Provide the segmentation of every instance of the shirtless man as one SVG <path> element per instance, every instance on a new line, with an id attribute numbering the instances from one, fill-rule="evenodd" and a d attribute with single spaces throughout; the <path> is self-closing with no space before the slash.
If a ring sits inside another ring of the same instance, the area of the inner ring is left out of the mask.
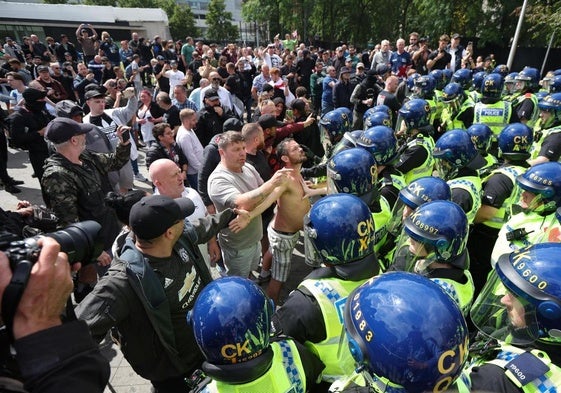
<path id="1" fill-rule="evenodd" d="M 288 181 L 279 186 L 280 196 L 278 197 L 276 213 L 268 228 L 268 236 L 273 259 L 271 274 L 271 280 L 267 288 L 267 295 L 277 304 L 282 285 L 287 280 L 290 269 L 293 250 L 299 237 L 299 232 L 303 227 L 303 219 L 310 209 L 310 202 L 308 198 L 304 198 L 305 192 L 303 185 L 304 180 L 299 172 L 306 157 L 304 151 L 298 143 L 292 138 L 287 138 L 280 142 L 276 149 L 277 155 L 283 163 L 284 167 L 293 170 L 287 175 Z"/>

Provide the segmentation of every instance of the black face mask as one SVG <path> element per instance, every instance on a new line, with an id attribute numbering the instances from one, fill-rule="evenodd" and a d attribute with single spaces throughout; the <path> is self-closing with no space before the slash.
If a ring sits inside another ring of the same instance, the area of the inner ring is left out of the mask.
<path id="1" fill-rule="evenodd" d="M 26 102 L 25 106 L 31 111 L 34 112 L 39 112 L 45 109 L 45 102 L 43 101 L 36 101 L 34 102 Z"/>

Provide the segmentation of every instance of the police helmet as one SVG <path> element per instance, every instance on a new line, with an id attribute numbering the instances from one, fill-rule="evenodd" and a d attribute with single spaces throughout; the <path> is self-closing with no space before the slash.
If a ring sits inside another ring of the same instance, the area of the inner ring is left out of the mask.
<path id="1" fill-rule="evenodd" d="M 561 163 L 557 162 L 544 162 L 531 167 L 523 174 L 518 176 L 516 180 L 518 185 L 524 190 L 531 192 L 540 198 L 539 200 L 545 204 L 544 211 L 552 211 L 561 206 Z"/>
<path id="2" fill-rule="evenodd" d="M 439 172 L 439 176 L 445 180 L 449 180 L 453 179 L 459 169 L 465 167 L 477 156 L 478 152 L 469 135 L 466 130 L 460 129 L 454 129 L 444 133 L 435 144 L 433 155 L 436 160 L 435 166 L 437 171 Z"/>
<path id="3" fill-rule="evenodd" d="M 501 74 L 495 73 L 490 74 L 486 75 L 482 82 L 481 89 L 482 98 L 496 99 L 500 99 L 501 97 L 504 85 L 504 80 Z"/>
<path id="4" fill-rule="evenodd" d="M 305 247 L 312 247 L 323 263 L 333 265 L 340 265 L 360 260 L 374 255 L 375 233 L 375 226 L 370 209 L 362 200 L 355 195 L 340 193 L 325 196 L 312 205 L 311 209 L 304 219 L 304 225 Z"/>
<path id="5" fill-rule="evenodd" d="M 548 93 L 544 91 L 540 91 L 536 93 L 535 94 L 535 95 L 538 101 L 538 103 L 542 101 L 548 94 Z"/>
<path id="6" fill-rule="evenodd" d="M 462 89 L 466 90 L 470 88 L 472 83 L 472 71 L 468 69 L 460 69 L 456 71 L 455 71 L 452 77 L 451 82 L 455 82 L 459 84 L 462 88 Z"/>
<path id="7" fill-rule="evenodd" d="M 491 129 L 485 124 L 480 123 L 476 123 L 471 125 L 467 130 L 468 133 L 477 150 L 482 153 L 487 153 L 490 147 L 492 142 L 492 138 L 493 134 Z"/>
<path id="8" fill-rule="evenodd" d="M 453 74 L 452 70 L 446 68 L 442 70 L 444 82 L 444 85 L 448 84 L 451 81 Z"/>
<path id="9" fill-rule="evenodd" d="M 503 64 L 498 64 L 494 69 L 492 73 L 500 74 L 504 79 L 509 73 L 509 68 L 507 65 Z"/>
<path id="10" fill-rule="evenodd" d="M 453 299 L 444 292 L 440 286 L 429 279 L 415 274 L 404 272 L 388 272 L 373 278 L 354 290 L 348 297 L 344 310 L 344 325 L 351 353 L 356 361 L 359 368 L 365 369 L 365 377 L 386 385 L 379 391 L 405 391 L 409 392 L 444 391 L 451 387 L 455 379 L 460 375 L 468 356 L 468 329 L 461 311 Z"/>
<path id="11" fill-rule="evenodd" d="M 499 157 L 504 157 L 510 160 L 527 160 L 530 156 L 529 152 L 532 146 L 533 140 L 533 132 L 531 128 L 522 123 L 514 123 L 505 127 L 501 132 L 498 138 L 498 143 Z"/>
<path id="12" fill-rule="evenodd" d="M 388 113 L 380 111 L 370 111 L 370 109 L 364 114 L 364 131 L 372 127 L 384 125 L 385 126 L 391 127 L 392 123 L 391 122 L 391 117 Z"/>
<path id="13" fill-rule="evenodd" d="M 433 97 L 436 86 L 436 82 L 433 76 L 429 75 L 425 75 L 418 77 L 415 81 L 415 85 L 414 91 L 416 96 L 419 98 L 429 99 Z"/>
<path id="14" fill-rule="evenodd" d="M 483 84 L 483 81 L 487 73 L 483 71 L 481 71 L 473 74 L 472 79 L 472 86 L 473 90 L 480 92 Z"/>
<path id="15" fill-rule="evenodd" d="M 528 90 L 533 91 L 537 90 L 539 87 L 540 73 L 536 68 L 530 67 L 524 67 L 515 78 L 517 82 L 517 91 L 524 91 Z"/>
<path id="16" fill-rule="evenodd" d="M 464 90 L 460 84 L 455 82 L 451 82 L 445 86 L 442 92 L 442 100 L 454 113 L 458 112 L 466 97 Z"/>
<path id="17" fill-rule="evenodd" d="M 336 154 L 341 151 L 355 147 L 356 147 L 358 139 L 359 139 L 363 132 L 362 130 L 353 130 L 355 131 L 345 132 L 341 139 L 335 146 L 332 151 L 332 156 Z"/>
<path id="18" fill-rule="evenodd" d="M 547 343 L 560 344 L 561 339 L 561 261 L 558 256 L 561 251 L 561 243 L 540 243 L 500 256 L 487 282 L 471 310 L 471 318 L 477 328 L 482 332 L 498 340 L 514 344 L 526 345 L 537 340 Z"/>
<path id="19" fill-rule="evenodd" d="M 412 91 L 415 84 L 416 79 L 420 77 L 421 75 L 417 73 L 412 73 L 414 74 L 409 75 L 406 81 L 406 85 L 409 91 Z"/>
<path id="20" fill-rule="evenodd" d="M 272 303 L 265 295 L 260 287 L 248 279 L 234 276 L 217 279 L 206 285 L 197 298 L 194 306 L 188 317 L 196 342 L 208 363 L 219 365 L 237 364 L 251 360 L 263 354 L 269 347 L 271 319 L 274 310 Z"/>
<path id="21" fill-rule="evenodd" d="M 347 193 L 355 195 L 361 198 L 369 206 L 378 198 L 377 185 L 377 171 L 376 162 L 373 156 L 363 148 L 356 147 L 341 151 L 331 157 L 327 164 L 327 184 L 329 193 Z"/>
<path id="22" fill-rule="evenodd" d="M 362 135 L 356 144 L 371 153 L 378 165 L 386 165 L 392 162 L 396 158 L 397 150 L 397 140 L 392 129 L 387 126 L 380 125 L 367 129 Z"/>
<path id="23" fill-rule="evenodd" d="M 561 122 L 561 93 L 554 93 L 547 96 L 542 100 L 538 102 L 538 107 L 541 111 L 545 111 L 551 114 L 544 122 L 542 114 L 542 121 L 541 125 L 543 129 L 547 129 L 556 124 Z"/>
<path id="24" fill-rule="evenodd" d="M 392 218 L 391 218 L 388 231 L 397 237 L 402 228 L 403 220 L 410 215 L 413 210 L 425 203 L 437 200 L 451 200 L 451 191 L 449 185 L 442 179 L 436 177 L 429 176 L 419 178 L 413 181 L 405 188 L 401 189 L 398 195 L 398 199 L 392 210 Z"/>
<path id="25" fill-rule="evenodd" d="M 549 84 L 549 92 L 550 94 L 557 93 L 561 93 L 561 75 L 558 75 L 554 76 Z"/>
<path id="26" fill-rule="evenodd" d="M 513 94 L 516 90 L 516 79 L 514 79 L 518 76 L 518 72 L 512 72 L 507 75 L 504 79 L 504 84 L 505 94 Z"/>
<path id="27" fill-rule="evenodd" d="M 371 111 L 372 113 L 376 112 L 380 112 L 387 113 L 390 117 L 391 120 L 393 115 L 393 114 L 392 110 L 386 105 L 382 104 L 380 105 L 376 105 L 371 108 L 368 109 L 367 112 Z"/>
<path id="28" fill-rule="evenodd" d="M 327 113 L 322 116 L 319 122 L 320 127 L 324 129 L 326 135 L 333 144 L 337 143 L 342 137 L 345 132 L 352 131 L 351 124 L 352 124 L 351 120 L 347 111 L 341 110 L 344 108 L 338 108 Z"/>
<path id="29" fill-rule="evenodd" d="M 438 69 L 437 70 L 433 70 L 428 74 L 430 75 L 434 78 L 436 85 L 436 90 L 442 90 L 442 88 L 446 85 L 446 81 L 442 70 Z"/>
<path id="30" fill-rule="evenodd" d="M 449 263 L 458 268 L 463 269 L 469 269 L 469 260 L 465 254 L 469 227 L 467 216 L 460 206 L 451 201 L 437 200 L 420 205 L 404 222 L 404 234 L 424 246 L 424 266 L 415 266 L 415 271 L 422 272 L 433 262 Z M 433 251 L 435 256 L 430 258 Z"/>
<path id="31" fill-rule="evenodd" d="M 398 111 L 398 120 L 396 126 L 397 131 L 401 130 L 402 122 L 405 127 L 408 135 L 414 130 L 417 130 L 423 127 L 430 125 L 430 118 L 431 109 L 427 101 L 423 99 L 412 99 L 404 104 Z"/>

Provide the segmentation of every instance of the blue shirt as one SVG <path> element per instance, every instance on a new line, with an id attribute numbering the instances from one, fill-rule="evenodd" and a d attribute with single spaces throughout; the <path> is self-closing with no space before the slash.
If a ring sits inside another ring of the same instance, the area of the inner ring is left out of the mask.
<path id="1" fill-rule="evenodd" d="M 407 70 L 407 66 L 410 66 L 412 63 L 410 54 L 406 51 L 402 52 L 404 53 L 398 54 L 397 52 L 393 52 L 390 58 L 391 67 L 392 73 L 400 77 L 406 77 Z"/>

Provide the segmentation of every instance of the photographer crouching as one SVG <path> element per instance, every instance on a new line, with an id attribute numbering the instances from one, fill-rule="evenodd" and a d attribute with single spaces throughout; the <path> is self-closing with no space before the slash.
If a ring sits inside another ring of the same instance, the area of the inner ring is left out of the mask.
<path id="1" fill-rule="evenodd" d="M 13 339 L 12 345 L 20 375 L 14 374 L 6 365 L 10 357 L 10 340 L 6 331 L 7 326 L 2 327 L 0 347 L 0 360 L 2 361 L 0 373 L 0 392 L 103 392 L 110 374 L 109 362 L 99 352 L 98 346 L 92 339 L 85 323 L 80 320 L 62 324 L 61 316 L 73 287 L 71 272 L 79 269 L 82 264 L 76 263 L 70 266 L 68 256 L 60 251 L 60 244 L 49 236 L 36 240 L 37 248 L 40 252 L 31 270 L 27 283 L 11 317 L 12 323 L 9 329 Z M 4 316 L 8 305 L 4 298 L 12 292 L 14 283 L 13 275 L 17 275 L 13 265 L 14 258 L 0 251 L 0 298 L 2 302 L 0 308 Z M 15 284 L 23 285 L 21 281 Z"/>

